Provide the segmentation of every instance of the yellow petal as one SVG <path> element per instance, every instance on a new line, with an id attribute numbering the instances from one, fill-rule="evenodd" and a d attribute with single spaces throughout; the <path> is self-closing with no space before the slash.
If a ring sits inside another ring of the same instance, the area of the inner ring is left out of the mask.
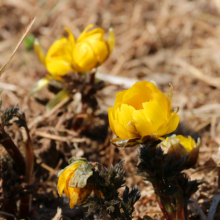
<path id="1" fill-rule="evenodd" d="M 137 130 L 141 135 L 143 137 L 149 135 L 155 135 L 159 127 L 165 122 L 166 122 L 166 116 L 165 112 L 161 107 L 156 100 L 152 100 L 154 101 L 143 103 L 143 105 L 144 109 L 142 109 L 134 111 L 133 116 L 135 122 L 135 126 Z"/>
<path id="2" fill-rule="evenodd" d="M 177 135 L 175 138 L 179 139 L 180 143 L 184 146 L 187 151 L 189 152 L 194 148 L 197 146 L 197 145 L 194 139 L 190 136 L 187 138 L 181 135 Z"/>
<path id="3" fill-rule="evenodd" d="M 69 34 L 68 39 L 69 42 L 71 46 L 71 50 L 72 50 L 75 44 L 75 39 L 70 29 L 66 27 L 65 29 L 68 33 Z"/>
<path id="4" fill-rule="evenodd" d="M 61 196 L 64 190 L 65 190 L 68 195 L 68 189 L 67 191 L 69 184 L 69 180 L 74 176 L 75 172 L 75 171 L 82 163 L 82 161 L 78 161 L 80 162 L 73 163 L 68 166 L 63 170 L 60 171 L 58 175 L 59 179 L 58 177 L 58 181 L 57 188 L 58 186 L 59 195 Z"/>
<path id="5" fill-rule="evenodd" d="M 75 171 L 71 172 L 67 171 L 63 171 L 63 172 L 60 176 L 58 180 L 57 189 L 58 187 L 59 196 L 61 196 L 63 192 L 64 191 L 67 197 L 68 196 L 69 198 L 68 189 L 67 191 L 68 187 L 68 183 L 72 176 L 73 178 Z"/>
<path id="6" fill-rule="evenodd" d="M 88 25 L 84 30 L 77 40 L 77 42 L 83 41 L 88 40 L 86 41 L 98 40 L 102 40 L 103 37 L 105 33 L 103 29 L 99 28 L 96 28 L 88 32 L 87 32 L 91 27 L 92 29 L 93 25 Z"/>
<path id="7" fill-rule="evenodd" d="M 143 109 L 143 107 L 142 103 L 147 102 L 149 102 L 152 98 L 152 94 L 151 90 L 148 86 L 148 82 L 149 83 L 151 82 L 142 81 L 144 82 L 140 82 L 136 83 L 124 94 L 123 99 L 123 103 L 133 106 L 136 110 Z"/>
<path id="8" fill-rule="evenodd" d="M 125 91 L 121 91 L 116 94 L 116 100 L 115 98 L 114 108 L 117 109 L 119 107 L 123 104 L 123 98 L 127 91 L 128 90 L 123 90 Z"/>
<path id="9" fill-rule="evenodd" d="M 109 31 L 109 37 L 107 43 L 108 41 L 109 49 L 109 50 L 111 54 L 115 45 L 115 38 L 114 33 L 112 28 L 110 28 Z"/>
<path id="10" fill-rule="evenodd" d="M 36 38 L 34 41 L 34 48 L 35 52 L 37 55 L 42 64 L 46 65 L 45 64 L 45 54 L 42 49 L 40 43 Z"/>
<path id="11" fill-rule="evenodd" d="M 179 117 L 176 113 L 172 113 L 168 120 L 167 119 L 166 123 L 162 124 L 160 128 L 157 131 L 157 136 L 162 136 L 170 133 L 174 131 L 177 127 L 179 123 Z"/>
<path id="12" fill-rule="evenodd" d="M 107 58 L 109 54 L 108 47 L 105 41 L 91 41 L 87 42 L 88 44 L 91 48 L 95 56 L 99 66 L 100 65 L 107 59 Z"/>
<path id="13" fill-rule="evenodd" d="M 83 202 L 81 201 L 88 197 L 91 193 L 93 189 L 93 187 L 89 184 L 84 188 L 80 188 L 79 201 L 79 202 Z"/>
<path id="14" fill-rule="evenodd" d="M 169 104 L 169 102 L 166 97 L 158 88 L 155 84 L 150 82 L 150 83 L 147 84 L 148 88 L 150 88 L 152 97 L 153 100 L 154 98 L 163 110 L 165 113 L 166 114 L 170 114 L 171 109 L 171 105 L 167 105 Z"/>
<path id="15" fill-rule="evenodd" d="M 99 28 L 95 28 L 97 29 L 94 29 L 86 33 L 86 35 L 84 37 L 83 42 L 84 40 L 91 41 L 89 40 L 93 41 L 95 40 L 97 41 L 102 40 L 105 33 L 103 29 Z"/>
<path id="16" fill-rule="evenodd" d="M 94 25 L 91 24 L 86 27 L 78 38 L 77 40 L 78 42 L 82 40 L 84 40 L 82 39 L 86 36 L 86 32 L 94 26 Z"/>
<path id="17" fill-rule="evenodd" d="M 114 127 L 114 120 L 115 122 L 114 115 L 114 108 L 113 107 L 109 107 L 108 110 L 109 123 L 110 127 L 114 134 L 115 133 L 116 134 Z"/>
<path id="18" fill-rule="evenodd" d="M 116 134 L 122 139 L 127 139 L 140 137 L 140 135 L 138 134 L 134 125 L 133 118 L 133 112 L 136 110 L 131 106 L 129 106 L 125 104 L 121 104 L 123 105 L 115 111 L 114 116 L 115 119 L 113 123 L 114 123 L 114 129 Z"/>
<path id="19" fill-rule="evenodd" d="M 166 96 L 168 103 L 168 108 L 171 108 L 173 95 L 173 88 L 171 84 L 170 86 L 170 90 L 167 92 L 163 94 Z"/>
<path id="20" fill-rule="evenodd" d="M 102 192 L 99 190 L 94 189 L 94 191 L 95 195 L 99 197 L 99 198 L 103 198 L 104 199 L 105 198 Z"/>
<path id="21" fill-rule="evenodd" d="M 80 190 L 79 188 L 75 188 L 69 187 L 68 191 L 69 189 L 69 195 L 71 196 L 67 196 L 70 198 L 70 202 L 69 204 L 71 209 L 77 204 L 79 200 Z"/>
<path id="22" fill-rule="evenodd" d="M 75 70 L 79 72 L 84 72 L 89 71 L 97 65 L 97 61 L 96 57 L 93 52 L 89 44 L 81 42 L 83 43 L 77 43 L 74 48 L 73 55 L 73 65 Z"/>
<path id="23" fill-rule="evenodd" d="M 72 61 L 71 50 L 71 46 L 69 43 L 67 38 L 62 38 L 58 40 L 54 42 L 54 43 L 49 49 L 45 61 L 48 72 L 54 75 L 64 75 L 68 72 L 72 70 L 72 66 L 71 65 Z"/>

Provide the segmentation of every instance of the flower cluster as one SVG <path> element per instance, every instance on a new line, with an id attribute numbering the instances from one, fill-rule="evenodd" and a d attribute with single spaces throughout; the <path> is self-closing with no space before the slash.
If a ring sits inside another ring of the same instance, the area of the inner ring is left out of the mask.
<path id="1" fill-rule="evenodd" d="M 113 50 L 115 42 L 114 34 L 112 28 L 109 29 L 109 35 L 108 39 L 104 39 L 105 31 L 100 28 L 91 29 L 94 25 L 88 25 L 81 34 L 76 41 L 73 35 L 69 28 L 65 28 L 66 32 L 68 33 L 68 37 L 62 37 L 54 42 L 50 47 L 46 55 L 45 54 L 38 40 L 35 38 L 34 47 L 35 51 L 38 57 L 42 64 L 47 68 L 48 74 L 43 78 L 38 81 L 35 85 L 35 87 L 30 94 L 31 95 L 39 91 L 46 86 L 53 80 L 59 81 L 56 84 L 61 84 L 62 89 L 61 94 L 57 94 L 54 99 L 53 99 L 47 104 L 46 108 L 50 109 L 54 107 L 54 105 L 58 103 L 64 99 L 71 96 L 75 91 L 82 93 L 84 89 L 82 91 L 78 91 L 75 85 L 80 78 L 84 78 L 84 84 L 88 84 L 86 79 L 90 77 L 89 84 L 90 82 L 90 86 L 94 87 L 95 75 L 97 67 L 101 65 L 109 57 Z M 98 88 L 92 88 L 95 92 Z M 89 77 L 86 77 L 87 74 Z M 76 74 L 69 74 L 74 73 Z"/>
<path id="2" fill-rule="evenodd" d="M 109 56 L 112 52 L 114 47 L 115 42 L 114 35 L 112 29 L 109 30 L 109 39 L 104 39 L 104 30 L 100 28 L 96 28 L 89 31 L 94 25 L 88 25 L 84 30 L 76 41 L 72 33 L 69 28 L 65 28 L 69 35 L 68 37 L 63 37 L 55 41 L 49 49 L 46 55 L 44 53 L 38 41 L 35 41 L 34 48 L 36 53 L 40 60 L 45 66 L 50 74 L 56 77 L 64 75 L 70 71 L 84 73 L 82 72 L 90 71 L 95 68 L 101 65 Z"/>

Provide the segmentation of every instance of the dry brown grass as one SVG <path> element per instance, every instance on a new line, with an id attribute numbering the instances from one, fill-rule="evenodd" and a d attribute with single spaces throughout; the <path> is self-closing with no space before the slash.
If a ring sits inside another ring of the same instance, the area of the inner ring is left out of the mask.
<path id="1" fill-rule="evenodd" d="M 219 175 L 220 155 L 219 147 L 220 143 L 220 7 L 219 0 L 197 0 L 192 1 L 182 0 L 139 0 L 135 1 L 129 0 L 95 0 L 91 1 L 81 0 L 50 0 L 46 1 L 4 0 L 0 2 L 0 67 L 6 62 L 23 31 L 32 17 L 36 15 L 36 21 L 31 31 L 41 42 L 46 50 L 55 39 L 65 33 L 63 27 L 69 27 L 77 37 L 85 26 L 92 23 L 103 28 L 107 31 L 109 27 L 113 27 L 116 38 L 116 45 L 112 55 L 98 71 L 104 74 L 114 76 L 112 79 L 118 83 L 122 82 L 116 76 L 122 76 L 132 80 L 147 80 L 154 79 L 163 91 L 167 91 L 170 83 L 174 86 L 174 94 L 173 105 L 181 107 L 179 112 L 181 123 L 177 131 L 185 135 L 193 134 L 201 137 L 201 143 L 200 154 L 197 171 L 189 171 L 190 179 L 200 179 L 205 182 L 197 193 L 192 198 L 193 202 L 190 206 L 192 213 L 197 214 L 196 219 L 211 220 L 216 212 L 215 220 L 220 218 L 219 205 L 216 209 L 212 204 L 213 198 L 218 202 L 220 198 L 218 194 L 220 185 Z M 2 95 L 3 103 L 3 108 L 18 104 L 26 113 L 29 125 L 41 114 L 48 120 L 55 120 L 52 113 L 45 113 L 45 107 L 37 103 L 34 98 L 28 96 L 35 82 L 46 74 L 46 70 L 38 60 L 33 51 L 26 52 L 23 44 L 17 52 L 10 65 L 1 78 L 0 86 L 5 90 Z M 134 168 L 131 162 L 136 160 L 136 153 L 129 149 L 117 150 L 112 146 L 102 149 L 105 163 L 108 166 L 115 161 L 114 157 L 125 159 L 129 186 L 139 185 L 142 190 L 142 197 L 136 206 L 136 216 L 142 216 L 146 214 L 160 218 L 161 213 L 155 202 L 154 192 L 149 184 L 143 183 L 141 178 L 133 177 Z M 50 148 L 48 140 L 55 139 L 58 147 L 62 144 L 62 138 L 59 139 L 58 126 L 53 127 L 52 123 L 48 122 L 40 126 L 38 121 L 31 131 L 35 141 L 40 138 L 41 144 L 36 146 L 35 153 L 39 155 Z M 113 105 L 115 92 L 122 88 L 111 87 L 106 93 L 110 94 L 106 100 L 107 105 Z M 60 168 L 61 163 L 58 155 L 55 164 L 51 163 L 49 159 L 44 162 L 51 167 L 53 172 Z M 72 149 L 66 157 L 76 154 L 84 154 L 80 150 Z M 85 137 L 75 138 L 75 143 L 84 142 Z M 73 139 L 75 134 L 69 134 Z M 106 111 L 106 105 L 102 108 Z M 51 136 L 45 136 L 48 132 Z"/>

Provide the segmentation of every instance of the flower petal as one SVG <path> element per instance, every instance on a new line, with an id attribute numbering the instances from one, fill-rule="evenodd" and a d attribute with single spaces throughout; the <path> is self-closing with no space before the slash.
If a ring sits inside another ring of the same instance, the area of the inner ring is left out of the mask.
<path id="1" fill-rule="evenodd" d="M 70 29 L 66 27 L 65 29 L 68 33 L 69 34 L 68 39 L 69 42 L 72 48 L 71 48 L 72 50 L 75 44 L 75 39 Z"/>
<path id="2" fill-rule="evenodd" d="M 113 113 L 114 115 L 114 108 L 113 107 L 109 107 L 108 110 L 109 123 L 110 127 L 114 134 L 115 133 L 116 134 L 114 127 L 114 121 L 115 121 L 114 117 Z"/>
<path id="3" fill-rule="evenodd" d="M 99 28 L 96 28 L 88 32 L 86 31 L 93 27 L 93 25 L 88 25 L 90 26 L 87 26 L 77 40 L 77 42 L 78 42 L 86 40 L 90 41 L 91 40 L 102 40 L 105 33 L 103 29 Z"/>
<path id="4" fill-rule="evenodd" d="M 166 115 L 169 114 L 170 114 L 171 104 L 170 102 L 170 105 L 168 105 L 169 103 L 168 99 L 166 98 L 165 94 L 162 93 L 155 84 L 151 83 L 149 83 L 148 86 L 148 88 L 150 88 L 152 94 L 152 98 L 155 99 L 156 99 L 157 102 L 163 110 Z M 171 94 L 170 95 L 171 97 Z"/>
<path id="5" fill-rule="evenodd" d="M 71 46 L 69 43 L 67 38 L 61 38 L 53 43 L 53 44 L 49 49 L 45 61 L 47 69 L 51 74 L 56 75 L 64 75 L 68 72 L 72 70 L 71 64 L 72 62 L 72 57 L 70 52 L 71 50 Z"/>
<path id="6" fill-rule="evenodd" d="M 114 121 L 113 121 L 115 133 L 117 135 L 122 139 L 131 139 L 136 138 L 141 136 L 137 133 L 137 132 L 135 127 L 133 123 L 133 112 L 136 110 L 131 106 L 129 106 L 125 104 L 121 104 L 123 105 L 115 111 L 114 114 Z"/>
<path id="7" fill-rule="evenodd" d="M 164 111 L 161 107 L 156 100 L 152 100 L 152 101 L 144 103 L 143 104 L 144 109 L 134 111 L 133 116 L 135 122 L 135 126 L 137 130 L 141 135 L 142 137 L 150 135 L 155 135 L 158 129 L 162 124 L 166 122 L 166 115 Z"/>
<path id="8" fill-rule="evenodd" d="M 189 153 L 193 148 L 195 148 L 197 145 L 194 139 L 190 136 L 187 138 L 181 135 L 178 135 L 174 138 L 180 139 L 179 140 L 181 144 L 181 146 L 182 144 Z"/>
<path id="9" fill-rule="evenodd" d="M 68 192 L 69 192 L 69 196 L 68 197 L 70 198 L 70 202 L 69 204 L 71 209 L 78 203 L 80 194 L 80 188 L 77 188 L 69 187 Z"/>
<path id="10" fill-rule="evenodd" d="M 74 48 L 73 53 L 73 65 L 75 70 L 79 72 L 84 72 L 89 71 L 97 65 L 97 60 L 95 55 L 89 44 L 85 43 L 81 42 L 83 43 L 77 43 Z"/>
<path id="11" fill-rule="evenodd" d="M 147 102 L 149 102 L 152 98 L 152 92 L 150 88 L 148 87 L 149 82 L 151 84 L 150 82 L 142 81 L 144 82 L 140 82 L 136 83 L 124 94 L 123 99 L 123 103 L 133 106 L 136 110 L 143 109 L 143 107 L 142 103 Z"/>
<path id="12" fill-rule="evenodd" d="M 94 25 L 91 24 L 87 26 L 80 35 L 77 40 L 78 43 L 80 41 L 83 40 L 83 38 L 85 38 L 87 31 L 93 27 Z"/>
<path id="13" fill-rule="evenodd" d="M 109 49 L 109 50 L 111 54 L 115 45 L 115 38 L 113 30 L 113 28 L 110 28 L 109 31 L 109 37 L 107 43 L 108 41 Z"/>
<path id="14" fill-rule="evenodd" d="M 94 53 L 97 60 L 96 63 L 97 61 L 99 66 L 100 65 L 105 61 L 109 54 L 108 47 L 105 41 L 103 40 L 98 40 L 100 41 L 95 40 L 92 40 L 84 42 L 87 43 L 90 47 L 93 52 Z"/>
<path id="15" fill-rule="evenodd" d="M 74 176 L 75 172 L 75 170 L 84 162 L 82 161 L 78 161 L 80 162 L 73 163 L 68 166 L 64 169 L 59 172 L 58 177 L 59 177 L 57 186 L 59 193 L 60 197 L 62 194 L 64 190 L 66 195 L 67 193 L 68 195 L 69 180 Z M 67 194 L 66 196 L 68 196 Z"/>
<path id="16" fill-rule="evenodd" d="M 157 136 L 162 136 L 170 133 L 174 131 L 177 127 L 179 123 L 179 117 L 176 113 L 172 113 L 168 120 L 162 125 L 161 126 L 157 131 Z"/>
<path id="17" fill-rule="evenodd" d="M 125 91 L 121 91 L 116 94 L 116 97 L 114 105 L 114 109 L 117 109 L 119 107 L 123 104 L 123 98 L 127 91 L 128 90 L 123 90 Z"/>
<path id="18" fill-rule="evenodd" d="M 45 64 L 45 53 L 44 53 L 39 41 L 36 39 L 34 41 L 34 48 L 35 52 L 37 55 L 42 64 L 46 65 Z"/>
<path id="19" fill-rule="evenodd" d="M 168 103 L 168 108 L 171 109 L 172 102 L 173 96 L 173 88 L 171 84 L 170 86 L 170 90 L 167 92 L 163 94 L 166 96 Z"/>

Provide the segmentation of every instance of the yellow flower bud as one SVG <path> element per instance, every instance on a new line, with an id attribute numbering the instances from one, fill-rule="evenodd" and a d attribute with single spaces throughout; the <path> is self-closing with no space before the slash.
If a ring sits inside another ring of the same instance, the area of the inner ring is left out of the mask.
<path id="1" fill-rule="evenodd" d="M 177 127 L 179 122 L 179 117 L 176 112 L 172 111 L 171 107 L 173 92 L 171 87 L 169 92 L 164 94 L 160 91 L 154 83 L 145 81 L 135 83 L 130 89 L 117 93 L 114 107 L 108 108 L 110 126 L 112 130 L 121 140 L 128 139 L 134 139 L 138 138 L 144 140 L 148 138 L 157 138 L 170 133 L 174 131 Z"/>
<path id="2" fill-rule="evenodd" d="M 198 139 L 197 144 L 194 139 L 190 136 L 187 138 L 181 135 L 176 135 L 178 136 L 173 135 L 173 136 L 168 137 L 158 145 L 161 146 L 165 153 L 167 153 L 169 156 L 176 155 L 176 159 L 180 159 L 181 157 L 185 157 L 184 166 L 186 168 L 188 168 L 193 166 L 196 164 L 198 156 L 200 143 L 200 139 Z"/>
<path id="3" fill-rule="evenodd" d="M 64 190 L 65 195 L 70 198 L 70 208 L 73 208 L 76 204 L 81 202 L 89 196 L 93 190 L 94 190 L 92 185 L 91 184 L 87 184 L 87 179 L 91 176 L 93 175 L 92 166 L 88 163 L 86 159 L 82 158 L 77 158 L 70 161 L 72 163 L 64 169 L 59 172 L 58 177 L 59 177 L 57 186 L 58 188 L 59 195 L 61 196 Z"/>
<path id="4" fill-rule="evenodd" d="M 88 25 L 82 33 L 77 40 L 73 50 L 73 64 L 74 70 L 78 71 L 79 72 L 84 72 L 92 70 L 94 68 L 99 66 L 108 58 L 112 51 L 115 43 L 113 31 L 110 28 L 109 33 L 109 39 L 107 40 L 103 38 L 104 34 L 105 34 L 104 30 L 100 28 L 96 28 L 90 31 L 88 31 L 89 29 L 93 27 L 93 25 Z"/>

